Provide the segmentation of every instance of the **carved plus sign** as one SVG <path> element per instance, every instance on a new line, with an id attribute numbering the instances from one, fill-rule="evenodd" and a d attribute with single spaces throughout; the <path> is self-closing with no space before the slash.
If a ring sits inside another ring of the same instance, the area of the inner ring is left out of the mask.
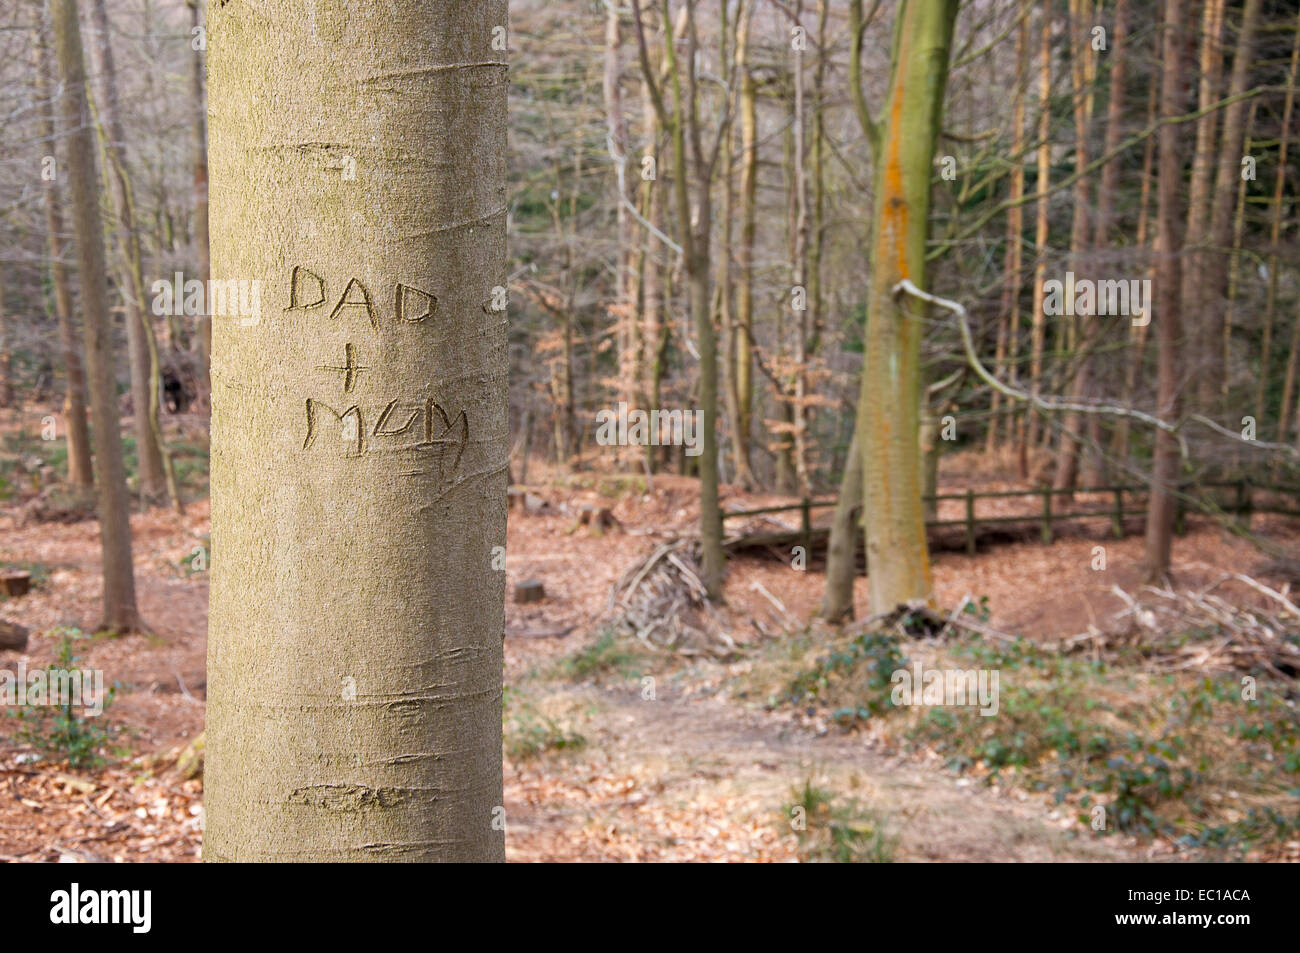
<path id="1" fill-rule="evenodd" d="M 359 365 L 356 360 L 354 345 L 348 342 L 345 346 L 345 362 L 343 366 L 327 365 L 318 365 L 317 369 L 338 371 L 344 375 L 343 386 L 344 393 L 350 393 L 354 388 L 357 377 L 362 370 L 369 369 L 364 365 Z"/>

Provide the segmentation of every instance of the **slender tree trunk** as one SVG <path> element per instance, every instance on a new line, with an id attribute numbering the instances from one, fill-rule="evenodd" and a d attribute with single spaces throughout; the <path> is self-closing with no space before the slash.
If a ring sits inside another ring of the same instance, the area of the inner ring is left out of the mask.
<path id="1" fill-rule="evenodd" d="M 724 562 L 718 480 L 717 401 L 717 350 L 712 317 L 710 248 L 712 216 L 711 181 L 716 154 L 707 162 L 702 148 L 697 87 L 698 63 L 694 53 L 698 48 L 695 17 L 696 0 L 688 0 L 684 6 L 687 54 L 684 58 L 688 91 L 684 95 L 669 0 L 663 0 L 660 8 L 664 26 L 665 65 L 671 94 L 671 111 L 654 82 L 654 71 L 650 66 L 639 2 L 632 0 L 643 76 L 650 90 L 654 109 L 670 134 L 673 169 L 674 194 L 690 313 L 696 332 L 699 355 L 699 403 L 700 455 L 695 458 L 700 482 L 700 532 L 702 555 L 702 578 L 710 600 L 722 599 Z M 688 128 L 691 159 L 688 163 Z"/>
<path id="2" fill-rule="evenodd" d="M 1221 411 L 1220 391 L 1225 371 L 1222 346 L 1226 318 L 1228 250 L 1232 240 L 1233 213 L 1240 177 L 1243 140 L 1248 103 L 1239 99 L 1224 108 L 1223 129 L 1218 141 L 1217 168 L 1211 202 L 1208 240 L 1210 246 L 1205 258 L 1198 300 L 1204 303 L 1204 319 L 1196 323 L 1201 333 L 1195 380 L 1198 385 L 1198 403 L 1201 409 L 1218 417 Z M 1254 39 L 1260 17 L 1261 0 L 1245 0 L 1227 96 L 1239 96 L 1247 90 L 1254 59 Z"/>
<path id="3" fill-rule="evenodd" d="M 614 311 L 619 340 L 619 398 L 635 408 L 639 395 L 639 384 L 643 350 L 636 304 L 632 219 L 627 208 L 635 196 L 635 178 L 629 176 L 626 165 L 616 209 L 615 301 Z M 628 128 L 624 112 L 622 82 L 622 33 L 618 3 L 607 0 L 603 82 L 607 137 L 616 155 L 624 157 L 634 171 L 640 166 L 628 156 L 629 144 Z"/>
<path id="4" fill-rule="evenodd" d="M 1124 379 L 1121 406 L 1130 406 L 1144 364 L 1149 321 L 1136 325 L 1130 325 L 1129 346 L 1123 353 Z M 1145 143 L 1136 235 L 1136 249 L 1147 250 L 1150 216 L 1150 199 L 1155 137 L 1148 136 Z M 1129 455 L 1130 420 L 1123 415 L 1116 422 L 1112 437 L 1112 458 L 1122 465 L 1127 462 Z M 1156 122 L 1159 86 L 1151 82 L 1149 89 L 1146 126 L 1150 127 Z M 1143 275 L 1150 277 L 1153 271 L 1149 259 Z M 1147 301 L 1148 310 L 1152 303 Z"/>
<path id="5" fill-rule="evenodd" d="M 1211 108 L 1221 93 L 1223 60 L 1222 41 L 1225 0 L 1206 0 L 1201 10 L 1200 42 L 1198 62 L 1199 79 L 1196 110 L 1204 113 L 1196 122 L 1196 134 L 1188 193 L 1185 245 L 1186 266 L 1181 271 L 1181 299 L 1194 308 L 1204 308 L 1202 286 L 1209 250 L 1209 216 L 1215 167 L 1214 147 L 1222 111 Z M 1191 329 L 1193 344 L 1187 352 L 1198 363 L 1204 330 L 1195 322 Z"/>
<path id="6" fill-rule="evenodd" d="M 1103 155 L 1112 155 L 1118 150 L 1123 138 L 1123 125 L 1128 63 L 1128 0 L 1117 0 L 1113 14 L 1113 23 L 1109 47 L 1110 79 Z M 1113 158 L 1103 165 L 1097 194 L 1094 248 L 1109 251 L 1112 247 L 1112 232 L 1115 219 L 1115 202 L 1120 186 L 1120 162 Z M 1098 450 L 1101 436 L 1099 415 L 1088 415 L 1087 425 L 1093 446 L 1085 450 L 1080 481 L 1086 486 L 1101 486 L 1105 478 L 1103 456 Z M 1111 255 L 1106 261 L 1111 262 L 1119 263 Z"/>
<path id="7" fill-rule="evenodd" d="M 752 5 L 742 18 L 736 56 L 740 82 L 740 107 L 741 177 L 739 194 L 741 205 L 741 232 L 737 255 L 738 273 L 734 373 L 737 410 L 734 436 L 738 469 L 743 459 L 745 471 L 751 474 L 750 449 L 753 415 L 753 362 L 752 345 L 754 326 L 753 286 L 754 272 L 753 261 L 757 229 L 756 210 L 758 162 L 756 83 L 750 67 L 750 38 L 753 10 Z"/>
<path id="8" fill-rule="evenodd" d="M 1238 175 L 1231 249 L 1228 253 L 1229 262 L 1221 340 L 1217 342 L 1221 353 L 1220 366 L 1225 370 L 1218 386 L 1218 398 L 1225 409 L 1229 393 L 1228 364 L 1230 355 L 1232 331 L 1235 320 L 1235 311 L 1245 227 L 1248 180 Z M 1243 143 L 1243 155 L 1250 156 L 1259 99 L 1250 103 Z M 1266 368 L 1271 349 L 1272 315 L 1266 313 L 1263 324 L 1261 351 L 1262 366 Z M 1230 457 L 1235 459 L 1240 456 L 1236 447 Z M 1268 376 L 1265 370 L 1260 376 L 1263 381 Z"/>
<path id="9" fill-rule="evenodd" d="M 1069 0 L 1068 34 L 1071 39 L 1071 84 L 1075 138 L 1075 170 L 1083 170 L 1090 162 L 1089 131 L 1091 116 L 1091 51 L 1088 28 L 1093 16 L 1083 0 Z M 1070 271 L 1077 275 L 1086 274 L 1093 226 L 1090 221 L 1090 181 L 1088 175 L 1079 175 L 1073 186 L 1073 215 L 1069 255 Z M 1076 488 L 1082 441 L 1080 437 L 1083 421 L 1079 413 L 1067 412 L 1063 418 L 1054 476 L 1054 488 L 1068 494 Z M 1089 399 L 1093 387 L 1092 352 L 1097 337 L 1098 323 L 1094 316 L 1074 316 L 1072 306 L 1066 318 L 1077 330 L 1082 319 L 1082 328 L 1076 333 L 1078 366 L 1071 383 L 1070 396 L 1076 403 Z M 1067 283 L 1066 294 L 1071 297 L 1074 289 Z"/>
<path id="10" fill-rule="evenodd" d="M 863 456 L 866 537 L 872 612 L 882 612 L 912 600 L 934 601 L 921 495 L 919 436 L 921 390 L 920 345 L 924 327 L 916 301 L 895 301 L 892 288 L 904 278 L 926 288 L 925 259 L 930 207 L 931 165 L 940 128 L 953 26 L 959 4 L 954 0 L 901 0 L 896 16 L 889 87 L 880 132 L 881 156 L 876 169 L 876 202 L 871 249 L 871 280 L 857 432 Z"/>
<path id="11" fill-rule="evenodd" d="M 717 285 L 715 289 L 717 319 L 715 323 L 722 333 L 722 371 L 725 413 L 730 432 L 735 475 L 731 482 L 749 491 L 755 488 L 750 466 L 746 434 L 742 431 L 735 357 L 738 343 L 733 294 L 735 283 L 732 265 L 733 227 L 736 198 L 736 178 L 734 172 L 734 130 L 729 127 L 721 142 L 720 171 L 722 197 L 720 253 L 717 260 Z M 724 75 L 730 71 L 729 28 L 724 7 L 719 32 L 719 54 Z M 741 7 L 735 26 L 738 37 L 746 18 L 746 10 Z M 734 93 L 729 92 L 728 96 L 734 107 Z"/>
<path id="12" fill-rule="evenodd" d="M 76 0 L 52 0 L 54 41 L 62 89 L 62 128 L 68 132 L 68 177 L 78 258 L 84 341 L 94 439 L 94 467 L 98 498 L 103 574 L 103 609 L 102 629 L 123 632 L 141 627 L 136 604 L 127 491 L 113 368 L 114 364 L 107 294 L 107 278 L 95 164 L 95 146 L 86 93 L 86 78 Z"/>
<path id="13" fill-rule="evenodd" d="M 794 212 L 793 225 L 792 285 L 802 290 L 802 301 L 793 301 L 792 321 L 794 329 L 794 371 L 790 382 L 793 462 L 798 491 L 801 496 L 807 496 L 811 491 L 808 455 L 808 408 L 807 401 L 809 324 L 808 320 L 809 228 L 808 186 L 806 165 L 807 149 L 805 86 L 803 51 L 797 47 L 793 52 L 792 80 L 794 96 L 792 126 L 793 175 L 791 179 Z M 796 22 L 802 18 L 802 0 L 797 0 L 795 11 Z"/>
<path id="14" fill-rule="evenodd" d="M 135 230 L 133 205 L 125 159 L 125 139 L 118 106 L 115 69 L 104 0 L 92 0 L 91 11 L 95 30 L 99 85 L 98 108 L 107 179 L 113 203 L 119 257 L 119 286 L 125 305 L 130 363 L 134 431 L 136 435 L 138 475 L 141 493 L 146 499 L 155 500 L 174 489 L 169 479 L 161 443 L 158 418 L 159 367 L 150 316 L 146 313 L 139 239 Z M 172 498 L 179 508 L 179 497 L 172 491 Z"/>
<path id="15" fill-rule="evenodd" d="M 643 335 L 648 354 L 642 390 L 645 403 L 652 407 L 659 407 L 661 381 L 664 373 L 669 326 L 664 319 L 663 268 L 659 253 L 660 241 L 651 234 L 643 242 L 642 257 L 644 270 L 641 299 Z M 654 229 L 661 229 L 663 224 L 661 192 L 656 186 L 660 159 L 659 141 L 660 129 L 658 118 L 643 84 L 643 107 L 647 156 L 652 159 L 657 178 L 644 180 L 642 203 L 646 219 Z M 656 449 L 652 444 L 645 447 L 645 467 L 650 474 L 656 471 Z"/>
<path id="16" fill-rule="evenodd" d="M 12 376 L 12 346 L 9 333 L 9 319 L 4 303 L 5 290 L 3 273 L 0 273 L 0 407 L 8 407 L 13 403 L 14 395 Z"/>
<path id="17" fill-rule="evenodd" d="M 198 256 L 199 277 L 206 289 L 211 273 L 210 260 L 206 109 L 204 90 L 204 51 L 192 49 L 191 94 L 193 112 L 192 125 L 194 229 L 195 245 Z M 205 307 L 204 313 L 198 316 L 198 325 L 195 340 L 198 362 L 197 374 L 198 382 L 197 407 L 200 412 L 210 413 L 211 393 L 210 361 L 212 333 L 210 307 Z M 198 0 L 188 0 L 192 29 L 200 28 L 200 13 Z"/>
<path id="18" fill-rule="evenodd" d="M 853 589 L 856 576 L 856 549 L 862 522 L 861 515 L 863 496 L 863 468 L 856 427 L 850 444 L 830 529 L 826 567 L 826 584 L 818 615 L 830 623 L 837 624 L 854 618 Z"/>
<path id="19" fill-rule="evenodd" d="M 1021 19 L 1017 29 L 1015 53 L 1016 61 L 1016 76 L 1012 116 L 1012 135 L 1011 154 L 1015 163 L 1011 175 L 1006 237 L 1007 247 L 1004 262 L 1003 316 L 1000 324 L 996 358 L 1000 373 L 1008 375 L 1014 386 L 1019 376 L 1018 362 L 1021 315 L 1021 289 L 1023 261 L 1024 197 L 1025 177 L 1023 157 L 1027 62 L 1029 43 L 1028 0 L 1021 0 Z M 1001 394 L 994 390 L 991 401 L 991 414 L 986 437 L 985 453 L 993 453 L 998 448 Z M 1013 442 L 1016 424 L 1015 408 L 1008 407 L 1005 425 L 1005 440 Z"/>
<path id="20" fill-rule="evenodd" d="M 1171 121 L 1182 112 L 1182 66 L 1183 0 L 1165 0 L 1162 51 L 1160 118 L 1165 121 L 1158 132 L 1157 203 L 1158 246 L 1155 288 L 1156 305 L 1153 317 L 1157 347 L 1157 415 L 1168 421 L 1175 420 L 1180 406 L 1177 350 L 1181 312 L 1181 254 L 1183 250 L 1179 201 L 1183 161 L 1180 127 Z M 1166 578 L 1171 564 L 1172 535 L 1180 460 L 1176 439 L 1165 430 L 1156 431 L 1147 518 L 1144 573 L 1149 582 Z"/>
<path id="21" fill-rule="evenodd" d="M 1030 392 L 1037 397 L 1041 388 L 1045 332 L 1044 289 L 1048 252 L 1050 195 L 1043 194 L 1049 188 L 1051 168 L 1051 10 L 1045 7 L 1041 13 L 1041 26 L 1039 52 L 1039 78 L 1037 174 L 1034 191 L 1043 196 L 1036 201 L 1035 258 L 1031 339 Z M 1037 413 L 1026 410 L 1019 449 L 1020 473 L 1022 479 L 1028 475 L 1027 453 L 1038 444 L 1039 420 Z"/>
<path id="22" fill-rule="evenodd" d="M 86 404 L 86 384 L 81 353 L 81 331 L 74 313 L 70 283 L 66 265 L 62 215 L 57 176 L 43 180 L 44 206 L 51 281 L 65 371 L 65 391 L 63 410 L 68 459 L 68 483 L 77 490 L 90 491 L 94 482 Z M 52 65 L 47 42 L 48 24 L 42 22 L 36 32 L 35 43 L 37 94 L 40 105 L 38 113 L 39 134 L 50 156 L 55 155 L 56 130 L 51 92 L 55 84 L 52 80 Z"/>
<path id="23" fill-rule="evenodd" d="M 505 282 L 507 67 L 494 41 L 508 24 L 505 0 L 354 5 L 347 12 L 302 0 L 255 9 L 237 2 L 211 6 L 209 62 L 213 280 L 258 279 L 270 304 L 255 325 L 220 319 L 213 326 L 212 527 L 218 548 L 211 575 L 204 859 L 238 861 L 501 861 L 504 857 L 501 730 L 504 573 L 493 570 L 494 547 L 504 546 L 508 457 L 506 314 L 493 308 L 494 290 Z M 337 153 L 356 161 L 355 181 L 339 175 Z"/>
<path id="24" fill-rule="evenodd" d="M 1255 403 L 1255 414 L 1257 425 L 1262 425 L 1265 413 L 1266 386 L 1271 374 L 1271 342 L 1277 298 L 1279 271 L 1278 253 L 1283 219 L 1285 181 L 1289 150 L 1291 121 L 1294 109 L 1297 68 L 1300 64 L 1300 20 L 1298 20 L 1292 47 L 1281 127 L 1281 137 L 1270 219 L 1270 249 L 1268 261 L 1268 280 L 1263 339 Z M 1286 438 L 1286 424 L 1289 411 L 1290 395 L 1288 386 L 1279 409 L 1276 439 L 1283 442 Z M 1293 381 L 1294 365 L 1288 362 L 1288 382 Z M 1295 328 L 1300 332 L 1300 321 Z"/>

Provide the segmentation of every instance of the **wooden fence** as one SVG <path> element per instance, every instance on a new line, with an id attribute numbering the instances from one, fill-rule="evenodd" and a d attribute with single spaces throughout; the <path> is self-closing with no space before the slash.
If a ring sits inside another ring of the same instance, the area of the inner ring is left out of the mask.
<path id="1" fill-rule="evenodd" d="M 965 501 L 965 514 L 963 519 L 925 519 L 927 529 L 960 526 L 965 528 L 966 552 L 976 553 L 980 525 L 1038 524 L 1042 541 L 1049 544 L 1054 540 L 1053 523 L 1090 518 L 1109 518 L 1115 536 L 1122 539 L 1125 534 L 1124 518 L 1146 515 L 1145 500 L 1139 506 L 1134 496 L 1147 496 L 1150 488 L 1144 485 L 1113 485 L 1062 490 L 1046 487 L 1028 490 L 980 492 L 968 489 L 965 493 L 928 495 L 921 498 L 928 511 L 935 510 L 942 501 Z M 1176 531 L 1182 534 L 1188 509 L 1188 492 L 1192 490 L 1232 490 L 1231 499 L 1216 505 L 1219 510 L 1247 523 L 1254 512 L 1300 517 L 1300 509 L 1283 506 L 1268 498 L 1260 499 L 1260 493 L 1300 498 L 1300 487 L 1258 483 L 1242 478 L 1236 481 L 1187 484 L 1180 487 L 1176 502 L 1177 508 Z M 837 500 L 804 498 L 798 503 L 738 511 L 723 511 L 724 531 L 726 519 L 799 511 L 801 515 L 801 529 L 736 537 L 728 541 L 728 549 L 802 543 L 808 547 L 830 533 L 826 527 L 813 527 L 812 510 L 835 507 Z M 1036 513 L 978 517 L 976 504 L 980 499 L 1036 498 L 1041 501 Z M 1053 497 L 1103 495 L 1111 498 L 1110 504 L 1103 508 L 1061 510 L 1053 507 Z M 1197 508 L 1209 512 L 1209 506 Z"/>

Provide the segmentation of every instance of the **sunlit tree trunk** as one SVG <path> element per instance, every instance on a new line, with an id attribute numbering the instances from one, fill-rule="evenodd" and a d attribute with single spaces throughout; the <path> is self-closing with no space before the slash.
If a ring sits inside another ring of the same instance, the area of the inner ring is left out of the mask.
<path id="1" fill-rule="evenodd" d="M 857 433 L 863 456 L 866 537 L 872 612 L 881 612 L 912 600 L 933 601 L 933 590 L 921 497 L 921 459 L 919 450 L 920 346 L 924 324 L 916 302 L 894 300 L 894 285 L 907 278 L 920 288 L 926 288 L 925 259 L 930 207 L 931 165 L 940 128 L 952 33 L 958 6 L 957 0 L 901 0 L 896 15 L 889 87 L 880 123 L 880 155 L 875 172 L 876 206 L 871 243 L 871 275 Z"/>
<path id="2" fill-rule="evenodd" d="M 506 2 L 446 0 L 338 7 L 301 0 L 270 5 L 214 4 L 209 11 L 211 244 L 214 281 L 260 280 L 264 311 L 259 322 L 218 317 L 213 328 L 212 537 L 204 858 L 211 861 L 498 861 L 504 858 L 501 723 L 505 575 L 496 562 L 504 545 L 508 456 L 505 282 L 507 121 Z"/>
<path id="3" fill-rule="evenodd" d="M 57 174 L 43 181 L 44 212 L 54 305 L 65 371 L 65 390 L 63 413 L 68 459 L 68 483 L 79 490 L 88 490 L 94 485 L 86 402 L 86 384 L 81 350 L 80 329 L 74 313 L 69 277 L 64 259 L 63 221 Z M 34 47 L 35 51 L 39 134 L 50 156 L 55 154 L 56 131 L 51 93 L 52 64 L 47 41 L 48 25 L 43 22 L 36 30 Z"/>
<path id="4" fill-rule="evenodd" d="M 759 150 L 757 132 L 756 84 L 750 64 L 750 38 L 753 9 L 751 5 L 741 20 L 736 55 L 740 86 L 740 123 L 741 177 L 739 190 L 741 227 L 740 242 L 736 252 L 738 268 L 734 370 L 737 412 L 734 433 L 738 470 L 742 460 L 746 472 L 751 472 L 750 453 L 753 407 L 753 365 L 752 344 L 754 324 L 753 271 L 754 248 L 757 230 L 756 207 Z"/>

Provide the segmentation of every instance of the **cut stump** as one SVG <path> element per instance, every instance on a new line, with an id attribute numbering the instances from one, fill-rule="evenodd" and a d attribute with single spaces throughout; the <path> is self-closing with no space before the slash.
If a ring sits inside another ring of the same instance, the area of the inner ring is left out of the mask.
<path id="1" fill-rule="evenodd" d="M 24 626 L 0 619 L 0 650 L 25 651 L 28 641 L 29 629 Z"/>
<path id="2" fill-rule="evenodd" d="M 0 594 L 11 597 L 20 597 L 25 595 L 30 591 L 31 579 L 31 573 L 23 570 L 0 570 Z"/>
<path id="3" fill-rule="evenodd" d="M 526 580 L 516 584 L 514 590 L 514 602 L 519 603 L 530 603 L 545 600 L 545 594 L 542 582 L 537 580 Z"/>

